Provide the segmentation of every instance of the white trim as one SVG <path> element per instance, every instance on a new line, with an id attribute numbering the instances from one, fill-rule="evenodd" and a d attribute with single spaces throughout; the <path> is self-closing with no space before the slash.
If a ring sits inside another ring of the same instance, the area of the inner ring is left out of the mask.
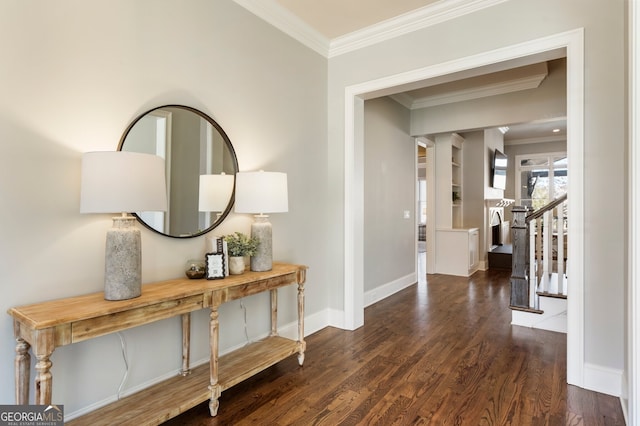
<path id="1" fill-rule="evenodd" d="M 535 144 L 543 143 L 566 142 L 566 135 L 561 135 L 555 136 L 551 135 L 553 136 L 548 136 L 532 138 L 523 139 L 505 140 L 504 143 L 505 146 L 523 145 L 537 143 Z"/>
<path id="2" fill-rule="evenodd" d="M 567 87 L 568 119 L 567 149 L 572 172 L 572 181 L 569 187 L 569 213 L 572 218 L 569 229 L 572 240 L 568 255 L 571 279 L 569 307 L 567 347 L 567 382 L 582 387 L 584 380 L 584 295 L 583 287 L 584 275 L 583 265 L 584 255 L 584 157 L 583 138 L 584 110 L 584 54 L 583 47 L 584 29 L 574 30 L 423 68 L 345 87 L 344 149 L 345 161 L 344 260 L 344 301 L 345 323 L 353 327 L 361 323 L 364 309 L 362 273 L 363 269 L 362 252 L 355 246 L 358 241 L 362 244 L 362 235 L 360 229 L 363 225 L 362 205 L 363 191 L 360 174 L 363 165 L 356 162 L 355 152 L 363 147 L 362 129 L 357 128 L 355 121 L 362 113 L 365 96 L 372 92 L 500 62 L 521 58 L 557 49 L 567 49 Z"/>
<path id="3" fill-rule="evenodd" d="M 330 58 L 387 40 L 424 28 L 496 5 L 509 0 L 442 0 L 432 4 L 365 28 L 330 40 L 294 14 L 274 0 L 233 0 L 239 5 L 311 49 L 324 56 Z"/>
<path id="4" fill-rule="evenodd" d="M 567 55 L 567 153 L 571 175 L 571 180 L 568 186 L 568 199 L 567 203 L 568 215 L 572 219 L 568 225 L 568 234 L 571 239 L 571 243 L 568 247 L 568 255 L 567 274 L 570 278 L 567 291 L 572 296 L 568 299 L 567 348 L 567 383 L 581 387 L 584 387 L 584 370 L 585 364 L 584 341 L 584 267 L 585 263 L 584 244 L 585 225 L 584 220 L 584 95 L 584 29 L 580 29 L 573 32 L 566 43 Z"/>
<path id="5" fill-rule="evenodd" d="M 584 388 L 605 394 L 620 397 L 622 388 L 623 371 L 588 363 L 585 363 L 585 373 Z"/>
<path id="6" fill-rule="evenodd" d="M 330 43 L 329 39 L 321 34 L 288 10 L 273 0 L 235 0 L 233 1 L 255 15 L 301 43 L 325 57 L 329 57 L 329 47 Z"/>
<path id="7" fill-rule="evenodd" d="M 637 286 L 640 282 L 640 153 L 639 145 L 640 141 L 640 41 L 640 4 L 636 1 L 628 1 L 629 29 L 628 38 L 629 44 L 629 120 L 629 158 L 628 169 L 629 177 L 628 230 L 629 234 L 628 249 L 628 281 L 627 285 L 628 303 L 628 323 L 626 377 L 627 393 L 622 395 L 627 401 L 622 400 L 623 411 L 626 415 L 626 424 L 632 425 L 640 424 L 640 290 Z"/>
<path id="8" fill-rule="evenodd" d="M 410 109 L 419 109 L 482 98 L 537 88 L 546 75 L 545 73 L 540 75 L 530 76 L 508 81 L 480 86 L 469 89 L 457 90 L 442 94 L 423 97 L 415 100 L 411 104 Z"/>
<path id="9" fill-rule="evenodd" d="M 368 291 L 364 295 L 364 306 L 367 307 L 384 299 L 412 285 L 416 284 L 417 280 L 417 273 L 412 273 L 393 281 Z M 417 252 L 415 257 L 417 260 Z"/>
<path id="10" fill-rule="evenodd" d="M 337 56 L 369 46 L 406 34 L 472 13 L 504 2 L 509 0 L 442 0 L 416 10 L 348 34 L 332 39 L 330 43 L 329 58 Z"/>

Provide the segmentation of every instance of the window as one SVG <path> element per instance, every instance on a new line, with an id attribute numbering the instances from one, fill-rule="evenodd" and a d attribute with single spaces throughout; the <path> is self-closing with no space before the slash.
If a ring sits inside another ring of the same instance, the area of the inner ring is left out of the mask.
<path id="1" fill-rule="evenodd" d="M 420 224 L 426 224 L 427 218 L 427 187 L 425 178 L 418 180 L 417 192 L 418 192 L 417 196 L 418 200 L 418 216 Z"/>
<path id="2" fill-rule="evenodd" d="M 516 194 L 517 199 L 516 201 L 519 205 L 531 207 L 535 209 L 542 207 L 551 201 L 567 192 L 568 174 L 568 166 L 566 153 L 550 153 L 546 154 L 535 154 L 516 156 L 516 164 L 517 168 L 516 179 L 516 187 L 521 189 Z"/>

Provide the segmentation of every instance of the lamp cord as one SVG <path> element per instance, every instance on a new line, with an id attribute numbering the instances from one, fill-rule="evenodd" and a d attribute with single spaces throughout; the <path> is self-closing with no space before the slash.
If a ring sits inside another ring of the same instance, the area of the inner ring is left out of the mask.
<path id="1" fill-rule="evenodd" d="M 129 366 L 127 354 L 126 342 L 122 333 L 118 331 L 118 335 L 120 339 L 121 345 L 121 351 L 123 359 L 125 366 L 125 371 L 120 384 L 117 391 L 117 399 L 120 400 L 120 395 L 123 387 L 127 379 L 129 372 Z"/>
<path id="2" fill-rule="evenodd" d="M 122 390 L 126 381 L 128 377 L 129 371 L 129 364 L 127 355 L 127 351 L 126 342 L 122 333 L 121 332 L 117 332 L 118 337 L 120 338 L 121 348 L 122 357 L 125 365 L 125 371 L 124 373 L 117 391 L 117 399 L 120 400 Z M 241 309 L 243 309 L 244 331 L 245 336 L 246 340 L 246 345 L 250 343 L 248 332 L 247 319 L 247 311 L 245 305 L 241 299 L 240 304 Z"/>
<path id="3" fill-rule="evenodd" d="M 242 299 L 240 302 L 240 306 L 244 313 L 244 331 L 246 340 L 246 344 L 244 345 L 248 345 L 250 342 L 248 334 L 247 317 L 247 312 L 246 307 L 243 302 Z"/>

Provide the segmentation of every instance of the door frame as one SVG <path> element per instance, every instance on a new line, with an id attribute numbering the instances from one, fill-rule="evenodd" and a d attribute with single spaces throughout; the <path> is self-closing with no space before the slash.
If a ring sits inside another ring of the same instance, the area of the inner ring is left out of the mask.
<path id="1" fill-rule="evenodd" d="M 568 251 L 568 264 L 570 276 L 569 291 L 572 296 L 568 301 L 567 364 L 567 383 L 582 387 L 584 383 L 584 291 L 583 287 L 584 271 L 584 154 L 583 142 L 584 105 L 584 28 L 573 30 L 438 64 L 345 87 L 344 148 L 344 320 L 344 328 L 355 329 L 364 324 L 364 259 L 363 255 L 364 215 L 364 183 L 363 179 L 364 163 L 364 102 L 368 94 L 423 80 L 498 63 L 563 49 L 567 59 L 567 152 L 572 168 L 572 178 L 568 190 L 568 211 L 572 218 L 568 230 L 572 243 Z"/>

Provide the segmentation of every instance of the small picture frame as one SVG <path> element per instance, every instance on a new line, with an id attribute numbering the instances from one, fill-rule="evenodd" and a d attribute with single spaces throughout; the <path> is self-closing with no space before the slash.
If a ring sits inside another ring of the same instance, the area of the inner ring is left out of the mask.
<path id="1" fill-rule="evenodd" d="M 224 253 L 207 253 L 205 256 L 206 265 L 205 269 L 206 271 L 205 275 L 206 279 L 210 280 L 217 279 L 221 279 L 225 278 L 225 270 Z"/>

